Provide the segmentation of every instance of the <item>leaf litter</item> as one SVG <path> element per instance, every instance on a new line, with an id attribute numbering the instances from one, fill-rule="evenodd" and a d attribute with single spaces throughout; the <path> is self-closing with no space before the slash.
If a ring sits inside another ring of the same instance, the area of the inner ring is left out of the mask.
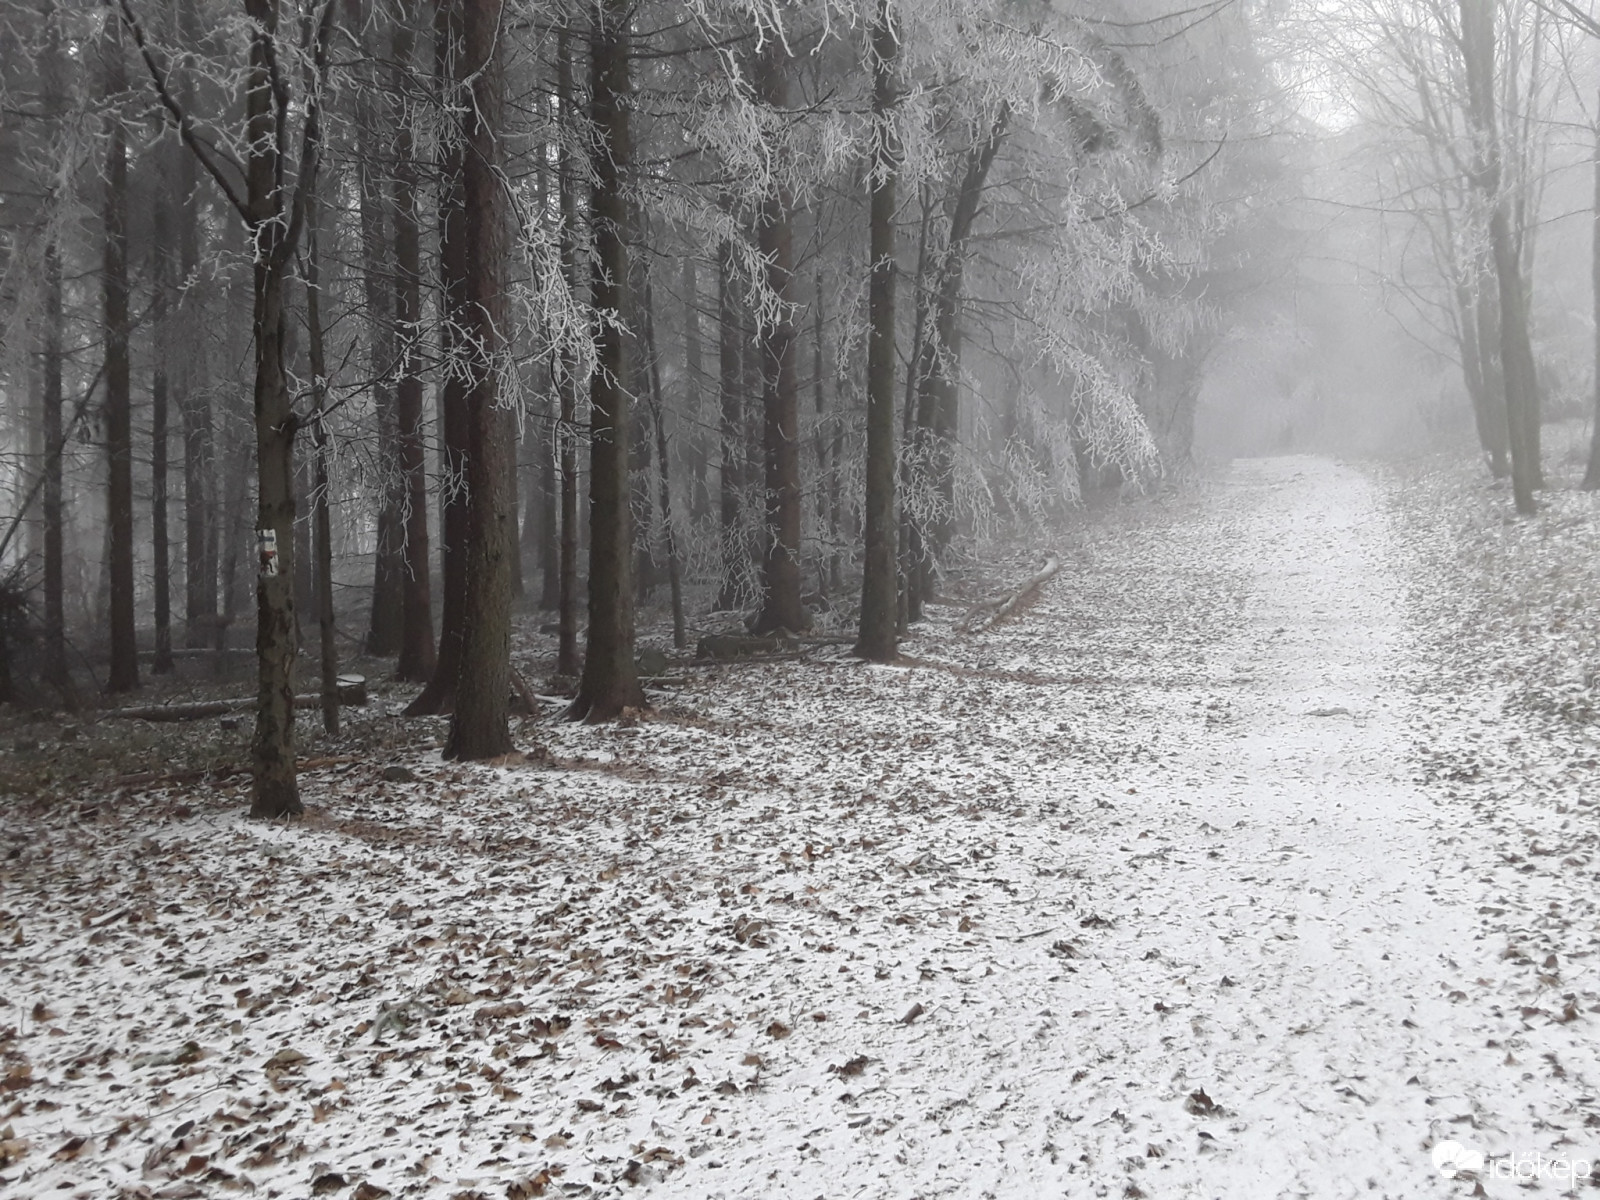
<path id="1" fill-rule="evenodd" d="M 1563 493 L 1535 523 L 1508 527 L 1459 469 L 1385 476 L 1308 458 L 1241 463 L 1223 480 L 1093 518 L 1070 567 L 1012 622 L 963 635 L 958 610 L 938 607 L 907 649 L 915 666 L 867 667 L 839 653 L 704 674 L 655 717 L 612 728 L 527 723 L 534 761 L 463 767 L 395 739 L 381 768 L 314 771 L 303 780 L 311 817 L 292 827 L 248 822 L 232 792 L 186 786 L 82 804 L 13 805 L 0 902 L 0 1194 L 24 1196 L 750 1196 L 1449 1196 L 1474 1186 L 1434 1170 L 1428 1149 L 1448 1137 L 1493 1154 L 1598 1155 L 1594 829 L 1589 677 L 1599 525 L 1593 497 Z"/>

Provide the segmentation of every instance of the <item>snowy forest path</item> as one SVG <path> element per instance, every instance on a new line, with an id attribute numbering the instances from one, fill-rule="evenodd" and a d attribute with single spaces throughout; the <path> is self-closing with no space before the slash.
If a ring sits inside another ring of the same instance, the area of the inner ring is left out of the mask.
<path id="1" fill-rule="evenodd" d="M 1237 462 L 1206 505 L 1113 543 L 1097 574 L 1158 572 L 1145 588 L 1125 591 L 1129 629 L 1162 630 L 1191 580 L 1215 627 L 1195 639 L 1158 637 L 1146 648 L 1150 753 L 1121 769 L 1126 788 L 1112 817 L 1071 833 L 1083 937 L 1074 937 L 1069 964 L 1094 999 L 1065 1013 L 1048 1038 L 1068 1060 L 1085 1039 L 1097 1049 L 1100 1112 L 1077 1116 L 1053 1143 L 1098 1142 L 1086 1162 L 1101 1171 L 1120 1159 L 1132 1185 L 1153 1196 L 1420 1196 L 1456 1194 L 1463 1185 L 1435 1171 L 1428 1148 L 1449 1138 L 1489 1154 L 1561 1154 L 1559 1116 L 1570 1116 L 1577 1079 L 1527 1073 L 1505 1039 L 1560 1020 L 1561 1002 L 1503 1020 L 1470 1001 L 1505 981 L 1505 944 L 1483 938 L 1478 910 L 1506 900 L 1482 868 L 1503 858 L 1495 836 L 1417 785 L 1409 681 L 1414 672 L 1403 551 L 1392 535 L 1380 486 L 1361 471 L 1321 459 L 1301 457 Z M 1087 614 L 1065 586 L 1032 616 L 1041 628 L 1031 661 L 1045 669 L 1054 621 L 1071 628 Z M 1055 653 L 1081 662 L 1083 646 L 1066 637 Z M 1191 1129 L 1174 1128 L 1173 1105 L 1189 1113 Z M 1531 1186 L 1565 1191 L 1547 1176 Z M 1183 709 L 1204 713 L 1198 731 Z"/>
<path id="2" fill-rule="evenodd" d="M 1114 935 L 1124 951 L 1100 950 L 1106 960 L 1157 954 L 1169 968 L 1166 1035 L 1123 1051 L 1160 1072 L 1197 1118 L 1193 1186 L 1223 1195 L 1430 1193 L 1428 1143 L 1455 1132 L 1437 1100 L 1494 1074 L 1504 1054 L 1488 1050 L 1451 1000 L 1477 933 L 1455 830 L 1441 830 L 1438 809 L 1413 785 L 1405 719 L 1405 607 L 1379 496 L 1365 475 L 1321 459 L 1238 462 L 1225 487 L 1234 494 L 1211 517 L 1212 553 L 1239 573 L 1245 586 L 1238 620 L 1211 651 L 1207 692 L 1225 685 L 1226 696 L 1205 702 L 1214 716 L 1208 737 L 1188 740 L 1143 783 L 1136 823 L 1188 844 L 1122 873 Z M 1149 1024 L 1116 1003 L 1095 1021 L 1106 1032 Z"/>
<path id="3" fill-rule="evenodd" d="M 1442 1175 L 1429 1152 L 1445 1139 L 1491 1156 L 1480 1181 L 1489 1196 L 1567 1195 L 1550 1162 L 1600 1159 L 1600 908 L 1594 903 L 1590 727 L 1534 722 L 1479 665 L 1514 632 L 1544 646 L 1549 629 L 1472 576 L 1486 554 L 1452 534 L 1433 491 L 1392 475 L 1308 457 L 1239 462 L 1219 478 L 1087 515 L 1061 534 L 1062 569 L 1027 606 L 992 628 L 963 633 L 959 609 L 935 605 L 895 666 L 868 665 L 831 646 L 796 660 L 707 667 L 648 717 L 599 727 L 530 718 L 517 735 L 540 753 L 494 765 L 443 762 L 423 731 L 379 704 L 350 712 L 377 748 L 304 772 L 305 820 L 251 822 L 232 783 L 159 785 L 9 809 L 0 889 L 2 1106 L 0 1195 L 192 1195 L 248 1186 L 287 1195 L 361 1192 L 410 1200 L 509 1195 L 824 1200 L 1250 1200 L 1465 1197 L 1479 1181 Z M 1481 519 L 1458 499 L 1445 517 L 1526 554 L 1522 581 L 1577 552 L 1535 526 L 1503 526 L 1491 493 Z M 1518 1182 L 1492 1175 L 1509 1153 L 1548 1174 Z M 1019 557 L 998 573 L 1023 578 L 1037 566 Z"/>

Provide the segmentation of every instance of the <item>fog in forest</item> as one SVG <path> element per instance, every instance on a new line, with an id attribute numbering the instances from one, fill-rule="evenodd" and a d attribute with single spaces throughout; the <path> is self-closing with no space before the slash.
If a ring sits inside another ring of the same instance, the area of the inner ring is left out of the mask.
<path id="1" fill-rule="evenodd" d="M 0 947 L 0 1131 L 0 1195 L 484 1195 L 1271 1196 L 1281 1160 L 1317 1164 L 1296 1194 L 1382 1193 L 1441 1196 L 1562 1153 L 1570 1185 L 1596 1127 L 1594 906 L 1553 873 L 1590 877 L 1600 434 L 1600 21 L 1581 0 L 479 0 L 0 0 Z"/>
<path id="2" fill-rule="evenodd" d="M 1113 15 L 1025 5 L 965 42 L 959 4 L 901 36 L 895 11 L 688 8 L 717 38 L 620 10 L 613 100 L 597 76 L 594 16 L 556 6 L 519 11 L 517 35 L 495 45 L 487 91 L 471 63 L 479 52 L 424 13 L 363 6 L 245 13 L 273 36 L 253 39 L 227 8 L 12 8 L 5 13 L 3 490 L 12 688 L 39 682 L 63 696 L 122 690 L 167 672 L 171 647 L 248 649 L 259 606 L 276 630 L 292 608 L 307 657 L 326 558 L 341 654 L 400 655 L 400 677 L 434 676 L 436 638 L 456 671 L 457 617 L 492 603 L 495 634 L 472 650 L 494 660 L 510 602 L 563 611 L 562 673 L 576 674 L 585 585 L 597 546 L 608 578 L 625 567 L 643 605 L 664 596 L 670 578 L 679 632 L 705 612 L 746 609 L 759 633 L 807 628 L 825 603 L 832 624 L 864 599 L 882 653 L 884 620 L 907 627 L 938 578 L 995 538 L 1033 538 L 1103 495 L 1148 494 L 1236 456 L 1305 452 L 1405 457 L 1478 445 L 1496 476 L 1510 473 L 1523 440 L 1522 506 L 1539 474 L 1539 425 L 1553 425 L 1562 466 L 1579 453 L 1592 403 L 1593 45 L 1587 18 L 1576 10 L 1496 9 L 1481 31 L 1469 6 L 1222 4 Z M 456 610 L 448 562 L 480 561 L 497 579 Z M 491 554 L 472 549 L 480 523 L 471 467 L 495 490 Z M 290 580 L 251 595 L 268 528 Z M 630 614 L 608 611 L 608 657 L 632 637 Z M 272 655 L 283 694 L 295 636 L 287 625 Z M 591 688 L 634 699 L 634 684 L 596 676 Z M 607 453 L 611 425 L 625 430 L 627 457 Z M 880 377 L 868 362 L 875 337 L 884 350 Z M 602 508 L 591 509 L 595 446 Z M 312 537 L 326 501 L 328 545 Z"/>

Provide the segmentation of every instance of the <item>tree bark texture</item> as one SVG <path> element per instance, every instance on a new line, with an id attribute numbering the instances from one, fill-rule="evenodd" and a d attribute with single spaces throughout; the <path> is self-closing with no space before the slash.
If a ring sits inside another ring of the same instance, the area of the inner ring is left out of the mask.
<path id="1" fill-rule="evenodd" d="M 873 77 L 872 108 L 876 127 L 869 210 L 869 333 L 868 344 L 863 586 L 859 632 L 854 653 L 873 662 L 891 662 L 897 654 L 897 532 L 895 516 L 896 466 L 895 309 L 895 256 L 896 158 L 891 124 L 895 102 L 894 70 L 899 46 L 889 23 L 888 0 L 879 0 L 870 46 Z"/>
<path id="2" fill-rule="evenodd" d="M 764 487 L 764 530 L 762 544 L 762 602 L 752 630 L 759 635 L 782 629 L 797 633 L 809 627 L 810 618 L 802 604 L 802 565 L 800 559 L 803 496 L 800 477 L 799 383 L 796 358 L 792 200 L 787 187 L 780 183 L 764 197 L 758 217 L 757 242 L 766 266 L 766 285 L 779 302 L 779 312 L 758 331 L 762 376 Z M 787 113 L 789 106 L 788 52 L 779 39 L 771 39 L 760 55 L 754 77 L 758 101 L 775 113 Z"/>
<path id="3" fill-rule="evenodd" d="M 375 657 L 396 657 L 402 650 L 405 588 L 405 508 L 408 492 L 399 456 L 399 428 L 396 388 L 395 286 L 391 281 L 390 248 L 399 244 L 399 230 L 391 238 L 387 199 L 379 173 L 380 149 L 393 144 L 385 129 L 395 114 L 389 106 L 376 103 L 372 88 L 355 88 L 354 119 L 357 150 L 355 172 L 362 261 L 361 278 L 367 336 L 367 369 L 377 425 L 377 470 L 381 501 L 378 515 L 369 623 L 365 651 Z M 366 58 L 377 58 L 368 14 L 361 0 L 345 0 L 351 34 L 361 41 Z"/>
<path id="4" fill-rule="evenodd" d="M 1533 491 L 1539 486 L 1537 382 L 1528 326 L 1528 308 L 1520 259 L 1512 237 L 1508 202 L 1503 192 L 1502 157 L 1495 113 L 1495 7 L 1492 0 L 1460 0 L 1462 43 L 1469 96 L 1469 112 L 1475 141 L 1472 180 L 1489 209 L 1489 236 L 1500 315 L 1498 341 L 1503 375 L 1514 501 L 1517 512 L 1529 516 L 1538 510 Z"/>
<path id="5" fill-rule="evenodd" d="M 580 382 L 575 359 L 565 350 L 556 367 L 560 409 L 558 425 L 559 487 L 558 674 L 575 678 L 581 669 L 578 650 L 578 538 L 580 517 L 578 480 L 577 411 Z M 576 97 L 572 59 L 578 44 L 564 28 L 558 35 L 558 97 L 561 138 L 558 156 L 561 265 L 568 290 L 576 297 L 580 289 L 578 254 L 579 208 L 577 167 L 572 150 Z"/>
<path id="6" fill-rule="evenodd" d="M 174 224 L 170 189 L 159 187 L 154 206 L 151 316 L 154 348 L 151 387 L 151 489 L 154 608 L 154 652 L 152 674 L 167 674 L 173 671 L 170 600 L 170 553 L 168 511 L 168 473 L 170 380 L 169 367 L 172 357 L 170 314 L 173 287 L 171 245 Z"/>
<path id="7" fill-rule="evenodd" d="M 504 106 L 504 76 L 499 35 L 501 0 L 462 0 L 462 52 L 455 62 L 465 69 L 457 81 L 469 94 L 462 111 L 464 231 L 467 268 L 462 309 L 452 318 L 461 328 L 464 380 L 466 541 L 464 547 L 465 600 L 455 700 L 443 756 L 452 759 L 486 759 L 509 753 L 510 627 L 515 521 L 511 484 L 516 461 L 508 414 L 501 404 L 500 382 L 504 364 L 506 237 L 505 187 L 499 170 Z"/>
<path id="8" fill-rule="evenodd" d="M 455 316 L 466 306 L 468 264 L 464 182 L 464 148 L 458 136 L 441 139 L 438 164 L 439 288 L 441 359 L 443 364 L 438 391 L 441 434 L 441 498 L 440 502 L 442 601 L 438 648 L 433 673 L 424 688 L 405 710 L 408 716 L 448 713 L 454 705 L 465 609 L 465 551 L 467 532 L 465 496 L 465 459 L 468 441 L 464 333 Z M 453 105 L 457 64 L 461 52 L 461 16 L 455 3 L 440 3 L 435 10 L 435 77 L 440 103 Z"/>
<path id="9" fill-rule="evenodd" d="M 424 682 L 431 677 L 437 659 L 432 618 L 430 544 L 425 453 L 424 396 L 420 343 L 422 316 L 421 221 L 417 191 L 419 186 L 415 147 L 410 122 L 400 121 L 396 133 L 392 187 L 395 263 L 394 311 L 399 341 L 395 398 L 397 468 L 401 484 L 401 632 L 396 679 L 408 682 Z M 408 80 L 415 62 L 414 5 L 403 4 L 393 24 L 391 51 L 397 88 Z"/>
<path id="10" fill-rule="evenodd" d="M 953 200 L 947 239 L 933 271 L 930 302 L 932 331 L 922 342 L 916 377 L 918 390 L 914 466 L 925 473 L 924 502 L 932 507 L 921 520 L 911 521 L 912 544 L 907 582 L 912 610 L 920 616 L 922 604 L 931 597 L 934 569 L 947 552 L 954 530 L 955 443 L 959 435 L 959 396 L 961 347 L 960 303 L 972 231 L 981 203 L 984 185 L 1009 124 L 1009 109 L 1003 105 L 991 124 L 987 137 L 969 151 Z"/>
<path id="11" fill-rule="evenodd" d="M 1586 490 L 1600 489 L 1600 118 L 1597 118 L 1595 133 L 1596 141 L 1595 151 L 1593 209 L 1591 221 L 1592 240 L 1591 257 L 1592 308 L 1595 321 L 1594 338 L 1595 400 L 1589 454 L 1581 487 Z"/>
<path id="12" fill-rule="evenodd" d="M 742 416 L 742 385 L 741 336 L 733 290 L 731 248 L 723 246 L 718 258 L 719 395 L 719 524 L 721 576 L 716 608 L 727 611 L 739 607 L 743 600 L 747 559 L 741 513 L 743 425 Z"/>
<path id="13" fill-rule="evenodd" d="M 591 203 L 594 271 L 591 303 L 600 316 L 596 339 L 597 368 L 591 380 L 590 525 L 589 618 L 583 674 L 568 716 L 593 722 L 609 720 L 645 702 L 635 667 L 629 495 L 629 338 L 620 321 L 628 310 L 630 220 L 624 191 L 632 161 L 627 101 L 631 92 L 628 23 L 630 10 L 623 0 L 606 0 L 594 10 L 590 52 L 593 185 Z"/>
<path id="14" fill-rule="evenodd" d="M 332 571 L 332 537 L 329 499 L 328 434 L 323 418 L 326 407 L 328 378 L 320 290 L 320 205 L 314 196 L 308 207 L 305 262 L 306 310 L 309 362 L 312 378 L 313 400 L 312 430 L 315 448 L 314 469 L 310 500 L 313 548 L 315 602 L 318 620 L 321 711 L 325 733 L 336 737 L 340 731 L 338 669 Z"/>
<path id="15" fill-rule="evenodd" d="M 107 505 L 110 599 L 110 662 L 106 687 L 113 693 L 137 689 L 139 678 L 135 632 L 134 523 L 132 472 L 131 386 L 129 352 L 130 334 L 127 217 L 127 131 L 119 103 L 128 86 L 119 24 L 110 23 L 103 41 L 104 96 L 110 101 L 103 206 L 103 261 L 102 290 L 105 354 L 103 418 L 108 469 Z"/>
<path id="16" fill-rule="evenodd" d="M 663 533 L 663 545 L 668 571 L 675 649 L 683 650 L 687 645 L 682 573 L 671 495 L 670 463 L 664 413 L 664 403 L 658 347 L 656 343 L 653 317 L 654 307 L 653 289 L 647 273 L 642 304 L 643 330 L 648 364 L 647 389 L 655 438 L 658 492 L 657 498 Z"/>

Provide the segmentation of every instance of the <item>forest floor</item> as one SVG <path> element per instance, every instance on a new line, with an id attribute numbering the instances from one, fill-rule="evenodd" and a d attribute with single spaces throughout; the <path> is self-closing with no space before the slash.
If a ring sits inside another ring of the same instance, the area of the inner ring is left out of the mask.
<path id="1" fill-rule="evenodd" d="M 403 721 L 375 702 L 341 744 L 313 745 L 301 823 L 247 821 L 241 784 L 80 788 L 68 800 L 6 799 L 0 881 L 0 1188 L 4 1196 L 681 1197 L 1419 1197 L 1587 1194 L 1600 1152 L 1600 932 L 1594 687 L 1600 614 L 1600 496 L 1554 490 L 1536 519 L 1508 520 L 1509 498 L 1459 465 L 1402 471 L 1289 458 L 1241 462 L 1208 483 L 1099 514 L 1062 537 L 1066 564 L 1035 604 L 992 631 L 959 633 L 960 608 L 935 608 L 898 667 L 865 666 L 828 647 L 795 661 L 704 670 L 643 720 L 605 729 L 526 719 L 517 732 L 529 761 L 463 767 L 438 760 L 439 723 Z M 1459 1143 L 1454 1176 L 1434 1163 L 1444 1141 Z"/>

